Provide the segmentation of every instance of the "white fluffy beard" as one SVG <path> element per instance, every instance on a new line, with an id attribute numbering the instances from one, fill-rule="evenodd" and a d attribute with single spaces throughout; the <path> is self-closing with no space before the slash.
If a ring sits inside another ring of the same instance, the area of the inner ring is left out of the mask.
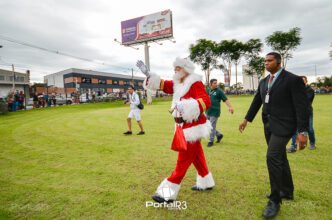
<path id="1" fill-rule="evenodd" d="M 180 82 L 179 81 L 185 76 L 185 73 L 178 71 L 177 70 L 173 76 L 173 80 L 176 81 Z"/>

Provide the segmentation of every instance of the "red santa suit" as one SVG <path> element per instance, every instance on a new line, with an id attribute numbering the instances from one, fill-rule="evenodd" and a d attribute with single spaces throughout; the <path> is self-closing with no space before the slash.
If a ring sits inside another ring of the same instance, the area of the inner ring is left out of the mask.
<path id="1" fill-rule="evenodd" d="M 172 201 L 176 200 L 177 195 L 180 189 L 180 185 L 190 165 L 193 163 L 197 171 L 196 185 L 199 189 L 203 190 L 214 187 L 215 183 L 211 173 L 208 169 L 204 154 L 200 140 L 208 137 L 212 128 L 211 124 L 203 113 L 210 107 L 210 98 L 206 91 L 202 81 L 202 77 L 194 73 L 194 65 L 189 60 L 177 58 L 174 63 L 174 67 L 178 66 L 184 68 L 189 74 L 181 84 L 179 80 L 163 80 L 156 74 L 150 74 L 149 78 L 145 80 L 144 84 L 147 89 L 154 90 L 161 89 L 164 93 L 173 94 L 172 107 L 173 108 L 180 103 L 182 108 L 181 115 L 184 121 L 182 126 L 187 143 L 187 150 L 179 152 L 176 166 L 173 172 L 168 178 L 164 179 L 157 189 L 156 194 L 167 201 Z M 173 117 L 177 116 L 175 112 L 173 112 Z"/>

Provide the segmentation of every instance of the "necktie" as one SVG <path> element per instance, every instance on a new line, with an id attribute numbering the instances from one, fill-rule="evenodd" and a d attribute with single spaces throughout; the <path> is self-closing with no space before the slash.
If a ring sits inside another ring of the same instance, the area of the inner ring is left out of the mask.
<path id="1" fill-rule="evenodd" d="M 270 90 L 271 89 L 273 80 L 275 76 L 274 75 L 270 75 L 269 81 L 268 84 L 268 90 Z"/>

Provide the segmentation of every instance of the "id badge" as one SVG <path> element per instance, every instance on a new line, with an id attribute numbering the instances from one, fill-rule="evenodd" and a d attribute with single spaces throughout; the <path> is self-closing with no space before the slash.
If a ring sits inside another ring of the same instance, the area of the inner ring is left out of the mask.
<path id="1" fill-rule="evenodd" d="M 266 94 L 265 99 L 265 103 L 269 103 L 269 94 Z"/>

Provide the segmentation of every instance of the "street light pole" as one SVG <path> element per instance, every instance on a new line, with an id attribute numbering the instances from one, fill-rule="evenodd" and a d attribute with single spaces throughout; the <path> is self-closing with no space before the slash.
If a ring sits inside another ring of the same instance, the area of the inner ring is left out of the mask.
<path id="1" fill-rule="evenodd" d="M 12 64 L 13 80 L 13 91 L 15 91 L 15 77 L 16 79 L 15 74 L 14 64 Z"/>

